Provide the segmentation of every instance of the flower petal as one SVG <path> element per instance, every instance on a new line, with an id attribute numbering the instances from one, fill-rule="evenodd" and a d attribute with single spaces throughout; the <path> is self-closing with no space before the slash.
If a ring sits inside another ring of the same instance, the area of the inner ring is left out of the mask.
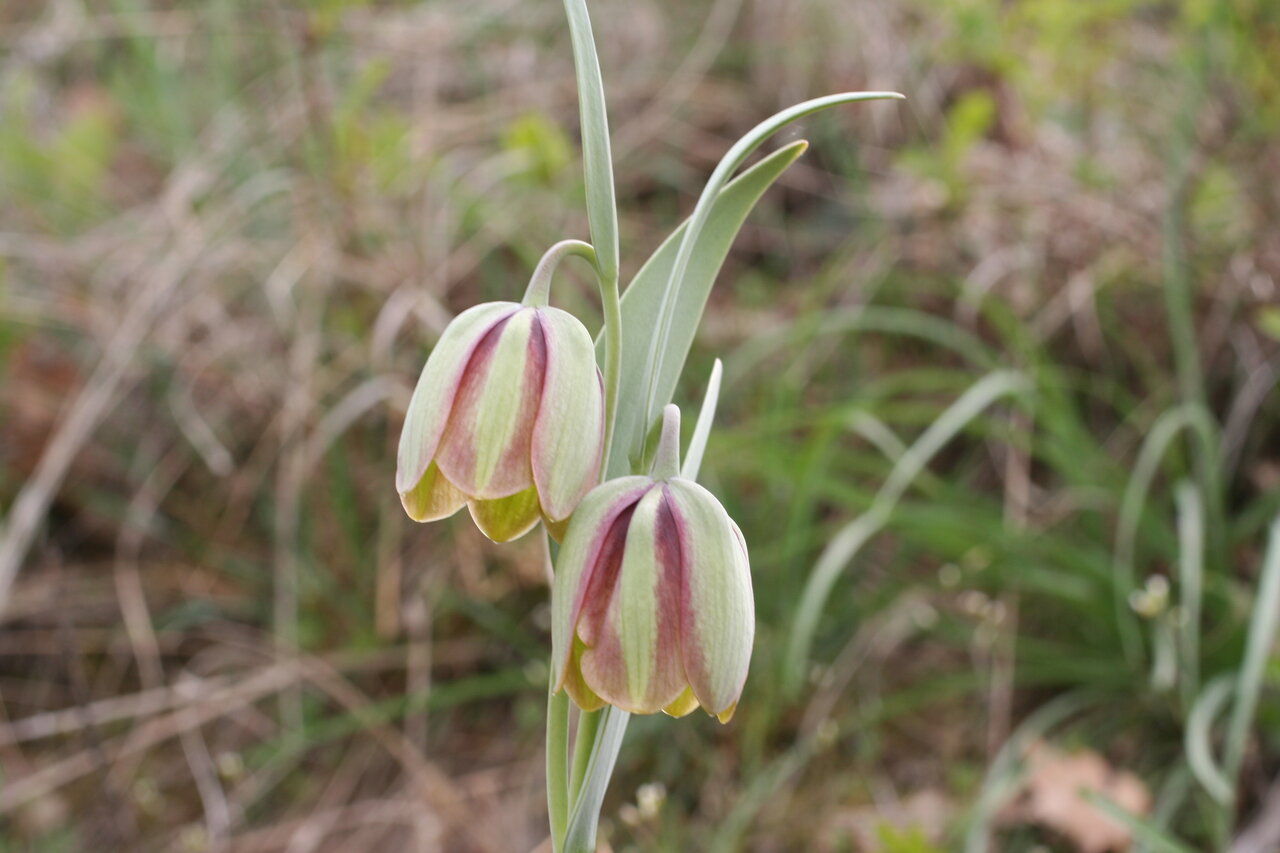
<path id="1" fill-rule="evenodd" d="M 417 484 L 407 491 L 401 492 L 401 501 L 406 512 L 413 520 L 421 522 L 437 520 L 449 517 L 459 510 L 466 502 L 466 496 L 462 493 L 440 473 L 438 468 L 433 462 L 428 467 Z"/>
<path id="2" fill-rule="evenodd" d="M 688 683 L 683 671 L 680 652 L 681 544 L 666 501 L 664 486 L 651 488 L 639 502 L 630 518 L 623 555 L 611 590 L 605 588 L 608 578 L 601 576 L 594 581 L 577 631 L 588 647 L 581 655 L 581 674 L 587 685 L 604 700 L 631 713 L 654 713 L 677 701 Z M 597 606 L 608 599 L 603 611 Z"/>
<path id="3" fill-rule="evenodd" d="M 546 374 L 532 440 L 532 470 L 544 512 L 550 520 L 567 518 L 597 480 L 603 451 L 604 423 L 603 381 L 596 363 L 594 346 L 588 331 L 576 318 L 564 311 L 547 307 L 537 311 L 546 342 Z"/>
<path id="4" fill-rule="evenodd" d="M 485 536 L 496 542 L 507 542 L 519 538 L 533 528 L 541 517 L 536 490 L 531 487 L 508 497 L 491 500 L 472 500 L 468 502 L 470 513 L 477 526 Z"/>
<path id="5" fill-rule="evenodd" d="M 543 520 L 545 528 L 552 538 L 558 543 L 563 543 L 571 518 L 562 519 L 557 521 L 549 519 L 544 516 Z"/>
<path id="6" fill-rule="evenodd" d="M 585 647 L 581 640 L 575 639 L 571 661 L 566 671 L 564 683 L 564 688 L 576 705 L 583 711 L 596 711 L 607 703 L 587 686 L 582 677 L 580 666 L 580 656 Z"/>
<path id="7" fill-rule="evenodd" d="M 456 317 L 447 327 L 428 358 L 419 378 L 409 405 L 400 437 L 397 464 L 396 489 L 403 495 L 420 483 L 434 455 L 446 425 L 459 384 L 477 346 L 494 325 L 519 310 L 518 303 L 496 302 L 474 306 Z"/>
<path id="8" fill-rule="evenodd" d="M 736 705 L 746 679 L 754 634 L 754 606 L 748 557 L 744 538 L 716 498 L 702 486 L 682 478 L 673 478 L 667 482 L 671 508 L 683 548 L 685 586 L 681 614 L 681 647 L 684 669 L 698 702 L 710 713 L 727 720 Z"/>
<path id="9" fill-rule="evenodd" d="M 654 484 L 649 477 L 631 476 L 611 480 L 592 490 L 579 505 L 570 522 L 559 553 L 552 591 L 552 646 L 553 684 L 556 690 L 564 686 L 574 638 L 588 592 L 601 563 L 620 560 L 620 550 L 625 540 L 626 522 L 630 510 Z"/>
<path id="10" fill-rule="evenodd" d="M 530 463 L 530 445 L 545 366 L 545 344 L 540 326 L 535 323 L 535 309 L 522 309 L 494 327 L 480 343 L 462 379 L 435 458 L 444 474 L 471 498 L 487 500 L 509 496 L 534 485 Z"/>
<path id="11" fill-rule="evenodd" d="M 687 687 L 685 689 L 675 701 L 669 704 L 662 709 L 664 713 L 677 718 L 685 716 L 700 706 L 697 699 L 693 693 L 691 688 Z"/>

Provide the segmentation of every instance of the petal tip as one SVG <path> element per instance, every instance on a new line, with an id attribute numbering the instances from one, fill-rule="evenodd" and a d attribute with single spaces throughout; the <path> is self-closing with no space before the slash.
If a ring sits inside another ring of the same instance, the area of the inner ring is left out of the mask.
<path id="1" fill-rule="evenodd" d="M 491 500 L 468 500 L 467 506 L 478 529 L 490 540 L 500 543 L 511 542 L 527 534 L 539 522 L 540 516 L 536 492 L 531 488 L 507 497 Z"/>
<path id="2" fill-rule="evenodd" d="M 714 714 L 717 720 L 722 724 L 727 724 L 735 714 L 738 703 L 737 700 L 727 708 L 719 712 Z"/>

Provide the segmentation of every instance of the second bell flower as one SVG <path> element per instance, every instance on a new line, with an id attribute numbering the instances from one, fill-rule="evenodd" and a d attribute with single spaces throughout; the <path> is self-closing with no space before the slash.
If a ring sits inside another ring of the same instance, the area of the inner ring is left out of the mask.
<path id="1" fill-rule="evenodd" d="M 733 715 L 747 675 L 754 633 L 754 607 L 747 548 L 741 532 L 717 499 L 699 484 L 670 472 L 656 477 L 632 476 L 608 481 L 588 494 L 575 514 L 560 551 L 552 592 L 553 689 L 564 689 L 584 711 L 610 704 L 632 713 L 666 712 L 679 717 L 699 706 L 725 723 Z"/>
<path id="2" fill-rule="evenodd" d="M 601 462 L 604 422 L 603 386 L 590 334 L 574 316 L 555 308 L 523 306 L 512 302 L 483 303 L 462 313 L 448 326 L 427 361 L 410 402 L 399 444 L 396 485 L 406 512 L 418 522 L 445 518 L 467 504 L 478 527 L 491 539 L 505 542 L 525 534 L 541 517 L 553 525 L 566 520 L 597 479 Z"/>

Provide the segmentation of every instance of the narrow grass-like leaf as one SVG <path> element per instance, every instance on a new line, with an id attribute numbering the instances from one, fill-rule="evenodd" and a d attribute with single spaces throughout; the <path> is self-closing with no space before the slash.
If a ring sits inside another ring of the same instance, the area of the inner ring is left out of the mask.
<path id="1" fill-rule="evenodd" d="M 1139 840 L 1155 853 L 1196 853 L 1193 849 L 1174 838 L 1156 825 L 1133 814 L 1111 799 L 1093 790 L 1080 790 L 1081 797 L 1093 805 L 1115 821 L 1129 829 L 1135 840 Z"/>
<path id="2" fill-rule="evenodd" d="M 1215 430 L 1210 414 L 1202 407 L 1192 404 L 1182 404 L 1162 414 L 1152 426 L 1141 449 L 1122 500 L 1118 518 L 1113 567 L 1113 608 L 1126 660 L 1132 665 L 1142 665 L 1142 642 L 1136 615 L 1129 608 L 1129 595 L 1135 587 L 1134 565 L 1137 531 L 1147 497 L 1162 460 L 1176 437 L 1185 430 L 1189 430 L 1199 439 L 1205 459 L 1217 460 Z"/>
<path id="3" fill-rule="evenodd" d="M 680 475 L 687 479 L 696 481 L 714 420 L 720 390 L 723 367 L 721 360 L 716 358 L 711 372 L 701 408 L 685 456 Z"/>
<path id="4" fill-rule="evenodd" d="M 822 110 L 843 104 L 877 99 L 904 99 L 903 95 L 893 92 L 853 92 L 827 96 L 806 101 L 779 112 L 761 122 L 737 141 L 723 157 L 709 179 L 688 221 L 688 227 L 680 240 L 663 293 L 657 333 L 651 342 L 648 363 L 654 365 L 653 373 L 647 377 L 643 420 L 646 425 L 652 422 L 664 403 L 660 383 L 669 354 L 668 344 L 671 328 L 681 301 L 681 294 L 703 230 L 709 224 L 718 195 L 748 156 L 773 134 L 789 123 Z"/>
<path id="5" fill-rule="evenodd" d="M 1193 789 L 1194 781 L 1186 765 L 1175 767 L 1167 777 L 1158 794 L 1151 815 L 1148 819 L 1149 823 L 1161 830 L 1167 832 L 1170 824 L 1181 811 Z M 1153 849 L 1140 839 L 1135 839 L 1133 853 L 1153 853 Z"/>
<path id="6" fill-rule="evenodd" d="M 610 143 L 604 89 L 598 56 L 595 48 L 586 0 L 565 0 L 564 4 L 570 30 L 579 99 L 587 211 L 592 243 L 596 253 L 596 261 L 601 277 L 607 282 L 617 282 L 619 266 L 618 223 Z"/>
<path id="7" fill-rule="evenodd" d="M 907 450 L 906 446 L 887 424 L 867 411 L 857 410 L 849 418 L 848 427 L 856 434 L 876 448 L 891 462 L 897 462 Z"/>
<path id="8" fill-rule="evenodd" d="M 1234 684 L 1230 675 L 1222 675 L 1210 682 L 1192 705 L 1184 729 L 1184 744 L 1187 763 L 1195 777 L 1215 801 L 1222 805 L 1229 804 L 1232 794 L 1231 784 L 1213 757 L 1212 742 L 1212 731 L 1214 722 L 1225 707 L 1233 692 Z"/>
<path id="9" fill-rule="evenodd" d="M 1004 743 L 991 763 L 972 813 L 965 835 L 964 853 L 987 853 L 992 824 L 996 815 L 1016 788 L 1020 774 L 1023 754 L 1029 745 L 1051 729 L 1097 700 L 1087 692 L 1072 692 L 1060 696 L 1044 704 L 1025 719 Z"/>
<path id="10" fill-rule="evenodd" d="M 822 744 L 818 736 L 809 736 L 795 743 L 767 766 L 755 773 L 752 780 L 736 801 L 728 815 L 719 822 L 709 848 L 710 853 L 737 853 L 745 848 L 744 838 L 754 818 L 808 763 Z"/>
<path id="11" fill-rule="evenodd" d="M 970 422 L 1001 397 L 1027 392 L 1032 387 L 1026 377 L 1014 371 L 993 372 L 977 382 L 939 416 L 897 461 L 868 511 L 840 530 L 830 541 L 817 562 L 806 583 L 789 638 L 783 676 L 784 691 L 793 696 L 802 684 L 818 619 L 841 571 L 871 538 L 881 531 L 891 518 L 894 509 L 906 490 L 938 452 Z"/>
<path id="12" fill-rule="evenodd" d="M 667 341 L 668 356 L 664 361 L 658 387 L 658 400 L 669 403 L 696 331 L 710 290 L 731 244 L 746 217 L 767 188 L 805 151 L 807 143 L 799 140 L 769 155 L 726 186 L 716 199 L 700 237 L 683 288 L 677 298 L 676 318 Z M 685 222 L 651 256 L 622 295 L 621 306 L 625 345 L 622 355 L 621 387 L 632 390 L 619 399 L 607 477 L 623 476 L 633 470 L 646 428 L 641 391 L 645 387 L 652 370 L 649 361 L 651 340 L 657 326 L 665 287 L 679 244 L 689 225 Z M 597 339 L 597 357 L 604 357 L 604 340 Z"/>
<path id="13" fill-rule="evenodd" d="M 1264 557 L 1257 596 L 1250 623 L 1244 657 L 1236 685 L 1235 698 L 1229 723 L 1223 763 L 1224 770 L 1231 783 L 1234 794 L 1268 659 L 1280 618 L 1280 516 L 1272 522 L 1267 549 Z"/>
<path id="14" fill-rule="evenodd" d="M 1175 494 L 1178 516 L 1179 564 L 1179 581 L 1178 598 L 1181 615 L 1179 630 L 1179 653 L 1182 694 L 1188 705 L 1199 691 L 1199 672 L 1200 638 L 1204 567 L 1204 505 L 1197 489 L 1192 483 L 1184 482 L 1177 487 Z"/>

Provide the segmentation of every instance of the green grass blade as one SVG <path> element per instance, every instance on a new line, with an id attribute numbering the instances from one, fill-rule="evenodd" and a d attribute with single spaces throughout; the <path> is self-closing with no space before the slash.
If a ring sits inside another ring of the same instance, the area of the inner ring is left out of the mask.
<path id="1" fill-rule="evenodd" d="M 1215 720 L 1225 707 L 1233 692 L 1234 685 L 1229 675 L 1223 675 L 1210 682 L 1192 706 L 1185 725 L 1184 741 L 1187 763 L 1196 779 L 1219 805 L 1227 805 L 1231 799 L 1231 784 L 1213 757 L 1212 746 L 1212 728 Z"/>
<path id="2" fill-rule="evenodd" d="M 1070 717 L 1078 713 L 1096 701 L 1088 692 L 1076 691 L 1061 695 L 1038 708 L 1023 721 L 1001 747 L 989 768 L 966 829 L 963 850 L 967 853 L 984 853 L 988 850 L 991 828 L 1000 809 L 1016 789 L 1021 774 L 1022 756 L 1030 744 Z"/>
<path id="3" fill-rule="evenodd" d="M 1179 580 L 1178 599 L 1182 614 L 1179 636 L 1180 675 L 1183 693 L 1188 705 L 1199 690 L 1199 668 L 1201 617 L 1203 593 L 1205 524 L 1204 517 L 1204 504 L 1197 489 L 1193 484 L 1184 482 L 1177 487 L 1175 495 L 1178 513 L 1179 563 Z"/>
<path id="4" fill-rule="evenodd" d="M 1026 377 L 1014 371 L 1003 370 L 989 374 L 977 382 L 937 418 L 897 461 L 868 511 L 839 531 L 829 542 L 807 580 L 789 638 L 783 677 L 784 691 L 793 696 L 802 684 L 818 620 L 834 585 L 844 567 L 856 556 L 863 546 L 887 524 L 899 500 L 936 454 L 970 422 L 1001 397 L 1023 393 L 1032 387 Z"/>
<path id="5" fill-rule="evenodd" d="M 1166 833 L 1170 824 L 1184 807 L 1193 787 L 1192 775 L 1185 765 L 1170 771 L 1159 791 L 1151 815 L 1148 819 L 1149 823 Z M 1152 847 L 1144 843 L 1142 839 L 1136 839 L 1132 853 L 1154 853 Z"/>
<path id="6" fill-rule="evenodd" d="M 1115 821 L 1129 829 L 1135 840 L 1141 841 L 1147 848 L 1155 853 L 1196 853 L 1193 849 L 1174 838 L 1155 825 L 1131 813 L 1109 798 L 1091 790 L 1081 790 L 1081 796 Z"/>
<path id="7" fill-rule="evenodd" d="M 1280 516 L 1271 525 L 1267 549 L 1264 557 L 1257 597 L 1250 624 L 1244 657 L 1236 685 L 1235 699 L 1229 723 L 1223 764 L 1234 793 L 1251 725 L 1255 714 L 1267 663 L 1280 619 Z"/>
<path id="8" fill-rule="evenodd" d="M 1183 404 L 1163 413 L 1152 426 L 1142 447 L 1123 496 L 1118 517 L 1113 567 L 1113 608 L 1126 659 L 1131 665 L 1140 666 L 1142 662 L 1142 641 L 1137 619 L 1129 607 L 1129 596 L 1136 584 L 1134 566 L 1138 528 L 1150 489 L 1161 463 L 1176 437 L 1183 431 L 1190 431 L 1200 440 L 1205 459 L 1217 459 L 1212 418 L 1202 406 Z"/>
<path id="9" fill-rule="evenodd" d="M 677 308 L 667 344 L 668 352 L 658 379 L 658 398 L 665 405 L 672 397 L 714 280 L 743 221 L 765 191 L 804 151 L 808 143 L 799 140 L 769 155 L 725 187 L 716 199 L 703 229 L 684 286 L 676 300 Z M 624 346 L 621 368 L 621 388 L 644 389 L 654 368 L 649 361 L 650 342 L 658 323 L 664 290 L 680 243 L 689 225 L 686 221 L 650 257 L 623 294 L 621 302 Z M 647 427 L 640 393 L 629 393 L 620 397 L 607 477 L 621 476 L 633 471 Z M 597 340 L 597 355 L 603 356 L 604 341 Z"/>
<path id="10" fill-rule="evenodd" d="M 580 112 L 587 211 L 592 243 L 597 254 L 597 264 L 601 277 L 607 282 L 617 282 L 619 273 L 619 244 L 617 211 L 604 89 L 589 16 L 585 0 L 565 0 L 565 9 L 568 20 L 574 57 Z"/>

